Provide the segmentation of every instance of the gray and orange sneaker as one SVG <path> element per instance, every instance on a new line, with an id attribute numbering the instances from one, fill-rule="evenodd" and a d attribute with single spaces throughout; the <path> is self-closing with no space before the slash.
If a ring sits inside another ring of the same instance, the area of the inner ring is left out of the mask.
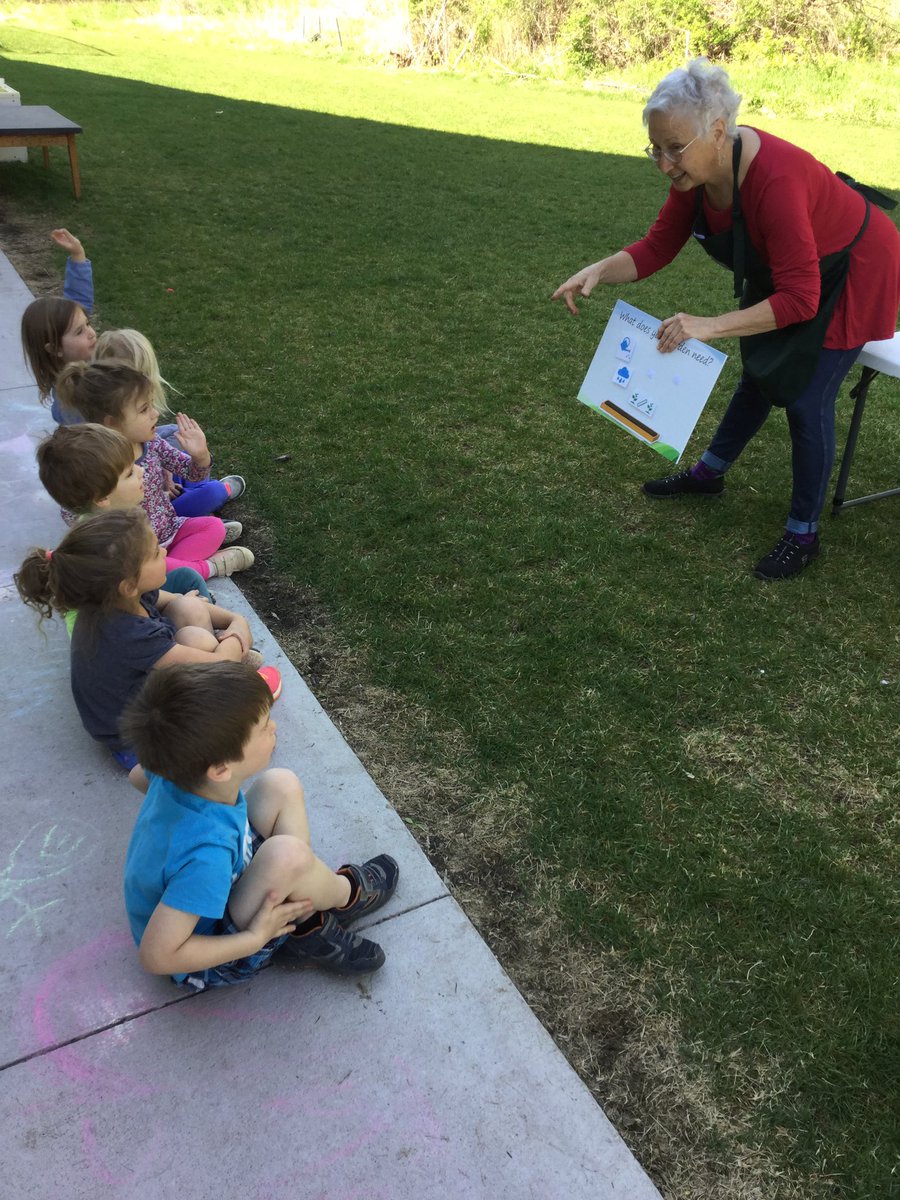
<path id="1" fill-rule="evenodd" d="M 346 906 L 330 910 L 341 925 L 345 926 L 367 914 L 375 911 L 388 901 L 396 889 L 399 877 L 399 865 L 390 855 L 382 854 L 360 865 L 348 864 L 340 867 L 336 873 L 347 877 L 351 884 L 351 896 Z"/>
<path id="2" fill-rule="evenodd" d="M 319 913 L 301 925 L 298 931 L 289 935 L 273 956 L 273 962 L 288 969 L 318 968 L 341 974 L 359 974 L 375 971 L 383 965 L 386 956 L 380 946 L 345 929 L 336 918 L 333 911 Z"/>

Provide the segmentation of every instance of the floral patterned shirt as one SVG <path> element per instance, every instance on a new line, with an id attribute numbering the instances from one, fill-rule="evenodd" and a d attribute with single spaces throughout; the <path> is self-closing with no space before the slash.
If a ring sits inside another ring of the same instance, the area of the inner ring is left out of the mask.
<path id="1" fill-rule="evenodd" d="M 142 453 L 136 462 L 144 468 L 144 485 L 145 497 L 142 505 L 161 545 L 168 546 L 179 529 L 188 518 L 180 517 L 175 511 L 167 492 L 164 470 L 192 481 L 200 481 L 208 478 L 210 467 L 198 467 L 188 454 L 174 448 L 157 435 L 154 440 L 144 444 Z"/>

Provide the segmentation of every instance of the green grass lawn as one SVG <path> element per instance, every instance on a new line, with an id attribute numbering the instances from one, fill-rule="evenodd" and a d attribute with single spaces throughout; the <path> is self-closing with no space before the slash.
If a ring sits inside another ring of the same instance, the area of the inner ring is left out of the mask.
<path id="1" fill-rule="evenodd" d="M 730 280 L 691 248 L 655 279 L 596 295 L 575 321 L 547 298 L 572 270 L 639 237 L 665 196 L 659 175 L 641 154 L 640 104 L 563 86 L 384 72 L 289 51 L 252 52 L 125 30 L 78 30 L 66 38 L 0 25 L 0 70 L 28 103 L 47 103 L 81 123 L 82 203 L 71 200 L 66 164 L 0 167 L 0 180 L 17 214 L 81 232 L 94 262 L 102 326 L 134 325 L 152 337 L 165 372 L 208 431 L 218 462 L 249 477 L 253 510 L 273 531 L 276 570 L 312 589 L 369 680 L 419 715 L 408 748 L 425 767 L 464 773 L 461 805 L 474 825 L 493 796 L 516 796 L 519 830 L 510 865 L 524 896 L 554 909 L 579 951 L 610 956 L 649 987 L 649 1003 L 680 1030 L 681 1052 L 742 1126 L 718 1151 L 724 1161 L 758 1149 L 774 1167 L 765 1196 L 887 1196 L 896 1148 L 897 749 L 900 648 L 897 625 L 897 500 L 825 520 L 823 560 L 789 586 L 763 587 L 748 570 L 778 537 L 790 490 L 789 438 L 777 412 L 745 454 L 723 502 L 697 508 L 645 502 L 638 485 L 666 462 L 577 403 L 574 396 L 617 296 L 657 315 L 729 308 Z M 899 131 L 761 118 L 758 122 L 880 188 L 900 189 Z M 900 459 L 900 394 L 882 380 L 873 387 L 852 485 L 869 491 L 896 484 Z M 647 1128 L 629 1136 L 669 1194 L 689 1195 L 690 1164 L 661 1166 Z M 721 344 L 733 356 L 690 447 L 702 449 L 735 378 L 734 345 Z"/>

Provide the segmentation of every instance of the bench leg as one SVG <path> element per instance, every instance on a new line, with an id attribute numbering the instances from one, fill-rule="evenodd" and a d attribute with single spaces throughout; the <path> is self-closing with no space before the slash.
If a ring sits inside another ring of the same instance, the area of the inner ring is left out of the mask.
<path id="1" fill-rule="evenodd" d="M 67 137 L 68 149 L 72 180 L 74 195 L 76 199 L 80 199 L 80 193 L 81 189 L 80 180 L 80 174 L 76 144 L 75 139 L 76 135 L 70 133 Z"/>
<path id="2" fill-rule="evenodd" d="M 43 163 L 45 169 L 48 169 L 50 165 L 49 148 L 45 145 L 41 147 L 42 151 Z"/>
<path id="3" fill-rule="evenodd" d="M 838 515 L 844 503 L 847 484 L 861 424 L 869 386 L 879 372 L 869 367 L 864 367 L 860 379 L 850 393 L 850 397 L 856 400 L 841 464 L 832 506 L 832 515 Z"/>

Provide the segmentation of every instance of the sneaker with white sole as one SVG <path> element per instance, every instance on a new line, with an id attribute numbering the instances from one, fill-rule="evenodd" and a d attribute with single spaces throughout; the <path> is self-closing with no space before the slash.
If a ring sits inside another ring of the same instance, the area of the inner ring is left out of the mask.
<path id="1" fill-rule="evenodd" d="M 224 521 L 225 531 L 225 536 L 221 546 L 226 547 L 236 543 L 242 534 L 243 529 L 242 523 L 237 521 Z"/>
<path id="2" fill-rule="evenodd" d="M 207 561 L 210 571 L 209 578 L 228 577 L 237 572 L 247 569 L 252 566 L 255 560 L 253 553 L 247 548 L 235 545 L 231 545 L 216 552 Z"/>
<path id="3" fill-rule="evenodd" d="M 239 498 L 246 490 L 246 483 L 243 477 L 239 475 L 228 475 L 223 478 L 220 481 L 225 487 L 229 494 L 227 502 Z"/>

